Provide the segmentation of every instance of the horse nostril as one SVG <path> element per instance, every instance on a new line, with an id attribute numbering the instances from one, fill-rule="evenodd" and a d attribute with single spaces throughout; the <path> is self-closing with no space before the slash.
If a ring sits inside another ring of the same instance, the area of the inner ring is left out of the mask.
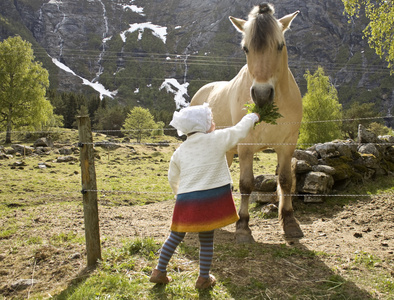
<path id="1" fill-rule="evenodd" d="M 268 98 L 269 102 L 272 102 L 274 98 L 274 90 L 275 89 L 271 88 L 269 93 L 269 97 Z"/>
<path id="2" fill-rule="evenodd" d="M 253 86 L 251 89 L 251 96 L 253 101 L 256 102 L 257 98 L 255 89 Z"/>
<path id="3" fill-rule="evenodd" d="M 262 106 L 269 103 L 272 103 L 274 99 L 274 93 L 275 95 L 274 88 L 271 86 L 266 86 L 262 87 L 256 86 L 258 87 L 253 86 L 251 89 L 251 95 L 252 99 L 257 105 Z"/>

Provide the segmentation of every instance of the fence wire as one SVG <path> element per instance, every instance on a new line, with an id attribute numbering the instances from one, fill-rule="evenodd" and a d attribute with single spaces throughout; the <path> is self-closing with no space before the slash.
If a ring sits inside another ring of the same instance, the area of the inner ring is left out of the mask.
<path id="1" fill-rule="evenodd" d="M 140 191 L 136 191 L 128 190 L 130 191 L 114 190 L 82 190 L 81 193 L 91 192 L 105 194 L 125 194 L 129 195 L 134 194 L 143 195 L 141 194 L 170 195 L 175 195 L 171 192 L 162 192 Z M 298 194 L 295 193 L 291 194 L 282 194 L 283 196 L 298 197 L 342 197 L 372 197 L 377 195 L 371 194 L 315 194 Z M 257 192 L 255 193 L 270 197 L 275 197 L 279 194 L 275 193 Z M 236 197 L 249 196 L 253 194 L 245 194 L 234 192 L 231 194 Z M 394 192 L 392 193 L 388 193 L 378 194 L 378 196 L 394 196 Z"/>
<path id="2" fill-rule="evenodd" d="M 164 141 L 153 143 L 129 142 L 122 142 L 100 141 L 102 142 L 82 143 L 76 143 L 80 148 L 84 145 L 88 145 L 108 147 L 131 145 L 156 146 L 176 146 L 181 144 L 182 142 L 171 143 Z M 290 125 L 314 123 L 348 122 L 368 120 L 387 119 L 394 118 L 390 115 L 386 115 L 388 116 L 376 117 L 340 119 L 308 121 L 296 122 L 278 122 L 277 125 Z M 133 190 L 125 191 L 119 190 L 82 190 L 81 193 L 91 192 L 105 194 L 137 194 L 174 195 L 170 192 L 135 191 Z M 299 197 L 358 197 L 362 198 L 376 196 L 371 194 L 283 194 L 284 196 Z M 160 129 L 156 128 L 140 128 L 142 129 L 102 130 L 92 130 L 92 133 L 110 134 L 117 133 L 122 133 L 148 131 L 155 131 L 159 130 L 168 131 L 175 131 L 175 128 L 164 128 Z M 310 146 L 317 145 L 314 143 L 239 143 L 238 146 L 280 146 L 284 145 L 301 146 Z M 61 129 L 57 130 L 26 131 L 13 131 L 10 133 L 29 134 L 34 134 L 49 135 L 55 133 L 62 133 Z M 337 143 L 342 143 L 348 145 L 359 145 L 363 143 L 355 142 L 340 141 Z M 380 145 L 393 146 L 394 143 L 384 142 L 371 143 L 373 144 Z M 235 192 L 232 194 L 236 197 L 240 197 L 250 195 Z M 276 197 L 278 193 L 260 193 L 266 196 Z M 383 196 L 392 197 L 394 194 L 394 193 L 383 194 L 379 194 L 379 196 Z M 226 128 L 229 126 L 219 126 L 216 128 L 221 129 Z M 262 126 L 276 126 L 269 124 L 264 124 L 263 122 Z M 74 192 L 63 192 L 66 194 L 70 194 Z M 3 131 L 2 134 L 7 133 Z"/>

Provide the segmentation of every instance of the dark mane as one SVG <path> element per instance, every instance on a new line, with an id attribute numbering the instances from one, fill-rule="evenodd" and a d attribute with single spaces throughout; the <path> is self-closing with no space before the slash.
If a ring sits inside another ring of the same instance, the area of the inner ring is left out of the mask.
<path id="1" fill-rule="evenodd" d="M 278 43 L 282 42 L 279 40 L 280 36 L 277 32 L 281 32 L 277 20 L 273 17 L 274 10 L 272 6 L 268 4 L 261 4 L 254 9 L 248 19 L 253 23 L 251 28 L 250 47 L 257 51 L 263 50 L 269 47 L 278 47 Z"/>

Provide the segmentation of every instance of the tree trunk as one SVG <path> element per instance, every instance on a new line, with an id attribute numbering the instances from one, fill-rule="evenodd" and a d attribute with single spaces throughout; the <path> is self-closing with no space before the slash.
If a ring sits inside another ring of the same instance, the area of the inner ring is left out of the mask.
<path id="1" fill-rule="evenodd" d="M 6 144 L 10 144 L 11 143 L 11 139 L 12 127 L 11 122 L 8 121 L 7 124 L 6 133 L 6 137 L 5 142 Z"/>

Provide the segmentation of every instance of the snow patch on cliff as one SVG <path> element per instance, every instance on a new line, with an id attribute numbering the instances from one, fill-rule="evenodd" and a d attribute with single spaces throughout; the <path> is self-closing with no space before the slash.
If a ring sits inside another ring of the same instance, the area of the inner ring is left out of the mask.
<path id="1" fill-rule="evenodd" d="M 159 38 L 163 41 L 164 45 L 166 43 L 167 27 L 163 27 L 158 25 L 152 24 L 151 22 L 148 22 L 144 23 L 138 23 L 130 24 L 130 28 L 120 33 L 120 35 L 124 43 L 125 43 L 127 38 L 126 35 L 127 33 L 131 33 L 138 30 L 139 34 L 138 36 L 138 40 L 141 40 L 145 29 L 148 29 L 152 31 L 153 35 Z"/>
<path id="2" fill-rule="evenodd" d="M 189 106 L 189 104 L 186 99 L 184 95 L 188 96 L 188 94 L 187 90 L 189 83 L 187 82 L 183 83 L 185 84 L 180 84 L 177 80 L 173 78 L 168 78 L 170 79 L 165 79 L 165 80 L 160 87 L 159 90 L 165 89 L 168 93 L 172 93 L 175 95 L 174 98 L 176 106 L 177 109 Z"/>
<path id="3" fill-rule="evenodd" d="M 78 75 L 67 66 L 56 59 L 52 58 L 53 63 L 58 67 L 66 72 L 70 73 L 75 76 L 81 79 L 84 85 L 90 86 L 100 94 L 100 99 L 102 100 L 104 96 L 106 96 L 112 98 L 117 94 L 117 91 L 110 91 L 105 88 L 102 84 L 98 82 L 94 82 L 94 83 Z"/>

